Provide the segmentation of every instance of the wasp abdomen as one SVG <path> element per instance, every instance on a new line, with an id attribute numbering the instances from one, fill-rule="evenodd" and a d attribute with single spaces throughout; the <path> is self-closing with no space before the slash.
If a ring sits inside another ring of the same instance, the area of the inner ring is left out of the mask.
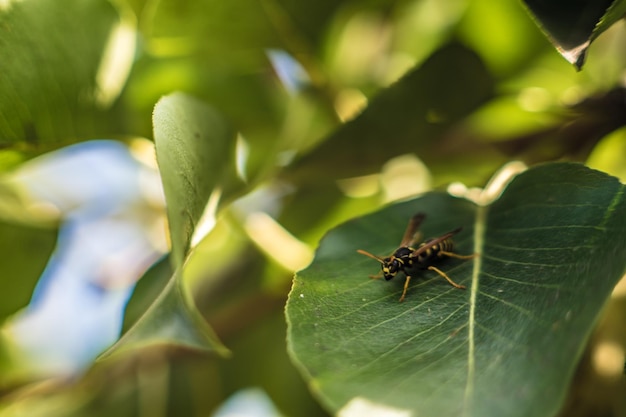
<path id="1" fill-rule="evenodd" d="M 450 237 L 444 240 L 429 247 L 417 256 L 417 262 L 424 265 L 426 268 L 430 262 L 442 256 L 441 252 L 452 252 L 454 245 L 453 241 Z M 425 246 L 427 246 L 435 239 L 430 239 L 419 245 L 418 249 Z"/>

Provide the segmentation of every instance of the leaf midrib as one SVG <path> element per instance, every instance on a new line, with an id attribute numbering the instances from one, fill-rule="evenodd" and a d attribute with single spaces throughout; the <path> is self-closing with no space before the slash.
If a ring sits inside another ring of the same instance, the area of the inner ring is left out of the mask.
<path id="1" fill-rule="evenodd" d="M 475 367 L 475 336 L 474 332 L 475 328 L 475 324 L 476 302 L 478 291 L 479 276 L 482 266 L 484 239 L 486 231 L 486 219 L 488 208 L 487 206 L 478 206 L 476 213 L 476 217 L 474 227 L 474 253 L 478 254 L 474 261 L 472 276 L 469 305 L 470 305 L 468 323 L 468 365 L 467 378 L 464 395 L 463 415 L 468 415 L 471 408 L 471 399 L 473 398 Z"/>

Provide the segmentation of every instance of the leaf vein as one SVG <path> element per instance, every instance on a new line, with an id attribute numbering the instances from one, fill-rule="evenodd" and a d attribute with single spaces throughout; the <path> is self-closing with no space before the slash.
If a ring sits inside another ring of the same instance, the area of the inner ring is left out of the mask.
<path id="1" fill-rule="evenodd" d="M 557 268 L 562 268 L 570 265 L 570 263 L 562 264 L 546 264 L 538 263 L 524 262 L 501 258 L 490 255 L 483 255 L 484 258 L 498 262 L 508 264 L 521 265 L 538 267 Z"/>
<path id="2" fill-rule="evenodd" d="M 501 298 L 480 290 L 480 294 L 497 301 L 519 312 L 537 322 L 549 328 L 549 324 L 535 315 L 529 310 L 522 307 L 516 304 L 507 301 Z"/>
<path id="3" fill-rule="evenodd" d="M 486 231 L 487 207 L 477 207 L 474 231 L 474 252 L 479 255 L 474 261 L 470 294 L 470 308 L 468 322 L 468 359 L 467 380 L 464 395 L 464 404 L 463 409 L 466 416 L 470 411 L 473 397 L 475 373 L 475 328 L 476 306 L 479 282 L 480 272 L 482 268 L 484 243 Z"/>
<path id="4" fill-rule="evenodd" d="M 483 271 L 482 274 L 491 278 L 495 280 L 499 280 L 516 283 L 517 284 L 530 286 L 540 288 L 552 289 L 563 290 L 567 290 L 560 285 L 556 284 L 543 284 L 524 281 L 519 280 L 507 277 L 499 276 Z"/>
<path id="5" fill-rule="evenodd" d="M 503 245 L 492 243 L 486 243 L 485 246 L 492 248 L 496 248 L 514 251 L 574 251 L 582 249 L 591 249 L 595 247 L 592 245 L 581 245 L 566 247 L 519 247 L 513 246 Z"/>
<path id="6" fill-rule="evenodd" d="M 582 225 L 570 224 L 568 225 L 561 225 L 541 226 L 531 227 L 509 228 L 499 228 L 498 232 L 507 232 L 505 233 L 517 232 L 526 233 L 536 231 L 561 230 L 564 229 L 588 229 L 600 231 L 606 231 L 605 227 L 601 226 L 593 225 Z"/>
<path id="7" fill-rule="evenodd" d="M 451 349 L 444 355 L 430 362 L 426 365 L 420 368 L 419 371 L 404 378 L 396 384 L 390 387 L 387 395 L 390 395 L 400 387 L 408 382 L 414 383 L 416 375 L 425 371 L 439 363 L 447 359 L 454 354 L 460 349 L 464 347 L 467 343 L 467 341 L 462 341 L 464 342 L 460 343 L 455 347 Z M 445 341 L 449 341 L 452 337 L 448 337 Z M 406 366 L 405 364 L 400 366 Z M 397 367 L 393 369 L 400 368 Z"/>
<path id="8" fill-rule="evenodd" d="M 432 331 L 437 329 L 446 322 L 456 315 L 459 311 L 466 306 L 462 305 L 434 326 L 422 331 L 403 341 L 363 366 L 356 369 L 355 372 L 358 373 L 368 368 L 380 360 L 390 355 L 406 344 Z M 426 351 L 421 353 L 412 359 L 417 361 L 423 356 L 435 351 L 457 335 L 460 330 L 467 326 L 466 324 L 450 334 L 444 339 Z M 390 367 L 385 374 L 391 373 L 396 369 L 406 366 L 404 363 L 395 367 Z"/>

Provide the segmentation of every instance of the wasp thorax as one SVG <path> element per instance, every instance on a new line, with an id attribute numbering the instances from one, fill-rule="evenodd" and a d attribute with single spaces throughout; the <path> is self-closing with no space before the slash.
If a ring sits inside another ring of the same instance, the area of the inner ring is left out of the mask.
<path id="1" fill-rule="evenodd" d="M 401 247 L 397 249 L 396 250 L 393 255 L 392 258 L 399 258 L 403 259 L 410 256 L 413 251 L 414 250 L 408 247 Z"/>

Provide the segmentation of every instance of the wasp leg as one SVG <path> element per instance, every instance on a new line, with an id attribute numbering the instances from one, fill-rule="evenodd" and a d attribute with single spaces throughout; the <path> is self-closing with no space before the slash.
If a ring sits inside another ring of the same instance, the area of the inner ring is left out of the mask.
<path id="1" fill-rule="evenodd" d="M 403 302 L 404 299 L 406 294 L 411 277 L 412 276 L 406 275 L 406 277 L 402 294 L 399 300 L 399 302 Z"/>
<path id="2" fill-rule="evenodd" d="M 433 266 L 429 266 L 428 269 L 437 273 L 442 277 L 447 280 L 450 284 L 456 288 L 461 289 L 465 289 L 466 287 L 455 282 L 444 273 L 444 272 Z"/>
<path id="3" fill-rule="evenodd" d="M 439 251 L 438 254 L 440 256 L 446 256 L 455 258 L 460 259 L 472 259 L 479 256 L 479 255 L 480 254 L 476 253 L 469 255 L 461 255 L 456 253 L 444 251 Z"/>
<path id="4" fill-rule="evenodd" d="M 372 279 L 379 279 L 383 277 L 383 275 L 382 271 L 377 274 L 375 275 L 369 275 L 369 278 Z"/>

